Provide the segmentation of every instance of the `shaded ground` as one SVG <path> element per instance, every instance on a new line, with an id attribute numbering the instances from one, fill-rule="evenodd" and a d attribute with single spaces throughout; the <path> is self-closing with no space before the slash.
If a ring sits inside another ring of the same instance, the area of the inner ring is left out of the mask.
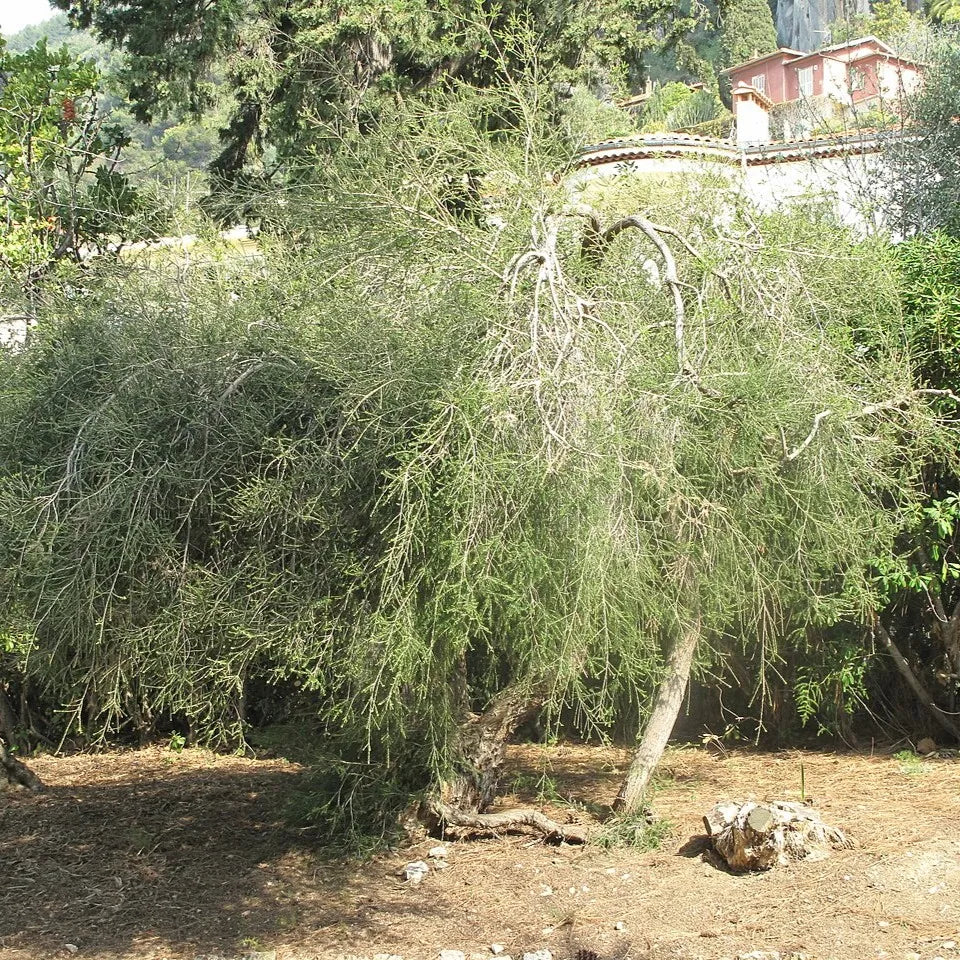
<path id="1" fill-rule="evenodd" d="M 294 763 L 152 749 L 126 753 L 37 760 L 33 766 L 51 787 L 44 795 L 0 794 L 0 960 L 69 956 L 107 958 L 189 958 L 277 950 L 277 960 L 394 954 L 409 960 L 433 960 L 441 947 L 489 956 L 488 944 L 501 942 L 513 956 L 548 947 L 559 960 L 592 949 L 601 957 L 724 959 L 752 949 L 806 954 L 812 960 L 960 957 L 960 760 L 935 760 L 905 764 L 893 758 L 792 752 L 714 755 L 703 749 L 673 749 L 665 764 L 666 776 L 656 798 L 657 812 L 673 826 L 660 851 L 558 847 L 519 837 L 449 844 L 449 867 L 412 887 L 395 877 L 401 864 L 424 855 L 431 843 L 362 865 L 330 865 L 320 857 L 318 838 L 287 825 L 282 809 L 304 772 Z M 827 821 L 843 828 L 859 845 L 829 858 L 739 878 L 718 870 L 700 856 L 701 815 L 720 798 L 799 798 L 802 763 L 807 797 L 814 799 Z M 615 749 L 562 745 L 514 748 L 512 759 L 518 800 L 535 800 L 537 792 L 609 802 L 626 755 Z M 558 818 L 588 819 L 587 815 L 557 801 L 549 805 Z"/>

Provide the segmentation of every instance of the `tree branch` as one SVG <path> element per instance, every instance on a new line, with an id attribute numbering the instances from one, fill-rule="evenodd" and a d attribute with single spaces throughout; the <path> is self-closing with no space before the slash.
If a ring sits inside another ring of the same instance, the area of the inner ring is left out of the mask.
<path id="1" fill-rule="evenodd" d="M 451 827 L 473 833 L 496 835 L 508 831 L 514 831 L 524 828 L 530 829 L 548 839 L 571 843 L 584 844 L 588 838 L 587 829 L 578 825 L 562 825 L 550 819 L 540 812 L 532 809 L 517 809 L 485 814 L 460 811 L 435 799 L 428 803 L 429 813 L 445 828 Z"/>
<path id="2" fill-rule="evenodd" d="M 875 614 L 873 624 L 875 632 L 880 638 L 884 646 L 893 659 L 897 668 L 917 698 L 943 729 L 960 742 L 960 729 L 935 702 L 921 681 L 915 674 L 888 632 Z"/>
<path id="3" fill-rule="evenodd" d="M 784 453 L 784 460 L 788 462 L 795 460 L 807 449 L 816 436 L 823 421 L 832 415 L 832 411 L 829 409 L 819 412 L 815 417 L 810 431 L 805 439 L 799 444 Z"/>

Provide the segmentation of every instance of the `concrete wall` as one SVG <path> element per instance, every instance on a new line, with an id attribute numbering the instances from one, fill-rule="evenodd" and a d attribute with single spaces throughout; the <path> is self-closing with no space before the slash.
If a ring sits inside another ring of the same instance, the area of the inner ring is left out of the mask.
<path id="1" fill-rule="evenodd" d="M 862 235 L 874 234 L 887 228 L 887 212 L 889 203 L 883 157 L 880 153 L 864 154 L 851 153 L 847 156 L 747 165 L 695 157 L 652 157 L 589 167 L 578 172 L 570 183 L 574 189 L 596 179 L 615 176 L 641 176 L 675 191 L 678 178 L 688 179 L 692 189 L 725 192 L 765 213 L 774 213 L 789 207 L 814 206 L 820 212 L 826 204 L 840 221 Z"/>

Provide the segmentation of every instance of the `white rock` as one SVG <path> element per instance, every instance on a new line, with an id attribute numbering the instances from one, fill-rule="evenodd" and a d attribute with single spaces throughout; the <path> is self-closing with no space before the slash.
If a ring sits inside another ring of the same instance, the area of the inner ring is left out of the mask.
<path id="1" fill-rule="evenodd" d="M 956 947 L 956 942 L 952 940 L 948 940 L 940 944 L 942 950 L 954 950 Z"/>
<path id="2" fill-rule="evenodd" d="M 548 885 L 545 884 L 541 884 L 540 896 L 545 897 L 552 896 L 553 892 L 552 888 Z"/>
<path id="3" fill-rule="evenodd" d="M 904 955 L 904 960 L 922 960 L 921 954 L 914 952 L 909 952 Z"/>
<path id="4" fill-rule="evenodd" d="M 70 943 L 65 943 L 64 948 L 68 953 L 74 954 L 78 952 L 79 948 L 76 944 Z"/>
<path id="5" fill-rule="evenodd" d="M 546 949 L 542 949 L 534 952 L 527 952 L 522 955 L 522 960 L 554 960 L 551 951 Z"/>
<path id="6" fill-rule="evenodd" d="M 881 928 L 889 928 L 890 924 L 888 921 L 879 921 L 877 925 Z"/>
<path id="7" fill-rule="evenodd" d="M 626 924 L 622 921 L 617 921 L 614 925 L 614 929 L 617 931 L 622 931 L 626 930 Z"/>
<path id="8" fill-rule="evenodd" d="M 489 948 L 491 953 L 496 956 L 503 954 L 505 949 L 504 945 L 497 943 L 492 943 Z"/>
<path id="9" fill-rule="evenodd" d="M 439 845 L 431 848 L 428 852 L 428 857 L 435 859 L 446 859 L 448 856 L 447 846 Z"/>
<path id="10" fill-rule="evenodd" d="M 438 955 L 438 960 L 467 960 L 464 952 L 457 950 L 446 949 L 440 951 Z"/>
<path id="11" fill-rule="evenodd" d="M 424 861 L 414 861 L 405 865 L 400 872 L 402 877 L 411 883 L 416 884 L 422 881 L 429 872 L 430 868 Z"/>

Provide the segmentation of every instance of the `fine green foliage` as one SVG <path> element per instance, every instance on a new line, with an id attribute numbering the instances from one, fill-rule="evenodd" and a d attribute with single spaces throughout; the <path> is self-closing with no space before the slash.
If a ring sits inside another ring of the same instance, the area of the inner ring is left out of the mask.
<path id="1" fill-rule="evenodd" d="M 911 750 L 902 750 L 895 754 L 894 758 L 898 761 L 899 771 L 908 776 L 917 776 L 926 773 L 927 769 L 922 758 Z"/>
<path id="2" fill-rule="evenodd" d="M 615 817 L 605 822 L 600 829 L 590 835 L 590 844 L 604 849 L 631 848 L 639 852 L 647 852 L 660 849 L 664 842 L 672 837 L 676 828 L 669 820 L 653 819 L 647 814 Z"/>
<path id="3" fill-rule="evenodd" d="M 457 732 L 466 717 L 501 689 L 546 690 L 550 708 L 567 707 L 585 729 L 610 723 L 625 704 L 646 703 L 663 670 L 663 648 L 695 617 L 703 632 L 702 662 L 733 641 L 772 652 L 787 626 L 862 615 L 875 598 L 863 560 L 889 548 L 914 500 L 919 467 L 945 443 L 937 413 L 919 395 L 897 339 L 898 303 L 888 249 L 858 244 L 826 221 L 741 215 L 726 197 L 635 191 L 616 182 L 592 213 L 557 170 L 559 149 L 541 87 L 516 78 L 509 94 L 469 90 L 433 101 L 327 166 L 323 186 L 259 202 L 286 243 L 264 243 L 261 258 L 243 262 L 210 252 L 190 267 L 174 256 L 91 268 L 85 287 L 50 301 L 31 349 L 0 359 L 0 622 L 23 622 L 32 647 L 24 669 L 78 730 L 108 733 L 158 714 L 183 719 L 203 741 L 242 737 L 252 684 L 297 683 L 309 697 L 331 749 L 347 767 L 336 773 L 338 795 L 360 798 L 387 782 L 398 803 L 463 764 Z M 650 211 L 666 229 L 625 229 L 601 243 L 590 225 Z M 508 110 L 525 121 L 490 133 L 488 118 Z"/>

